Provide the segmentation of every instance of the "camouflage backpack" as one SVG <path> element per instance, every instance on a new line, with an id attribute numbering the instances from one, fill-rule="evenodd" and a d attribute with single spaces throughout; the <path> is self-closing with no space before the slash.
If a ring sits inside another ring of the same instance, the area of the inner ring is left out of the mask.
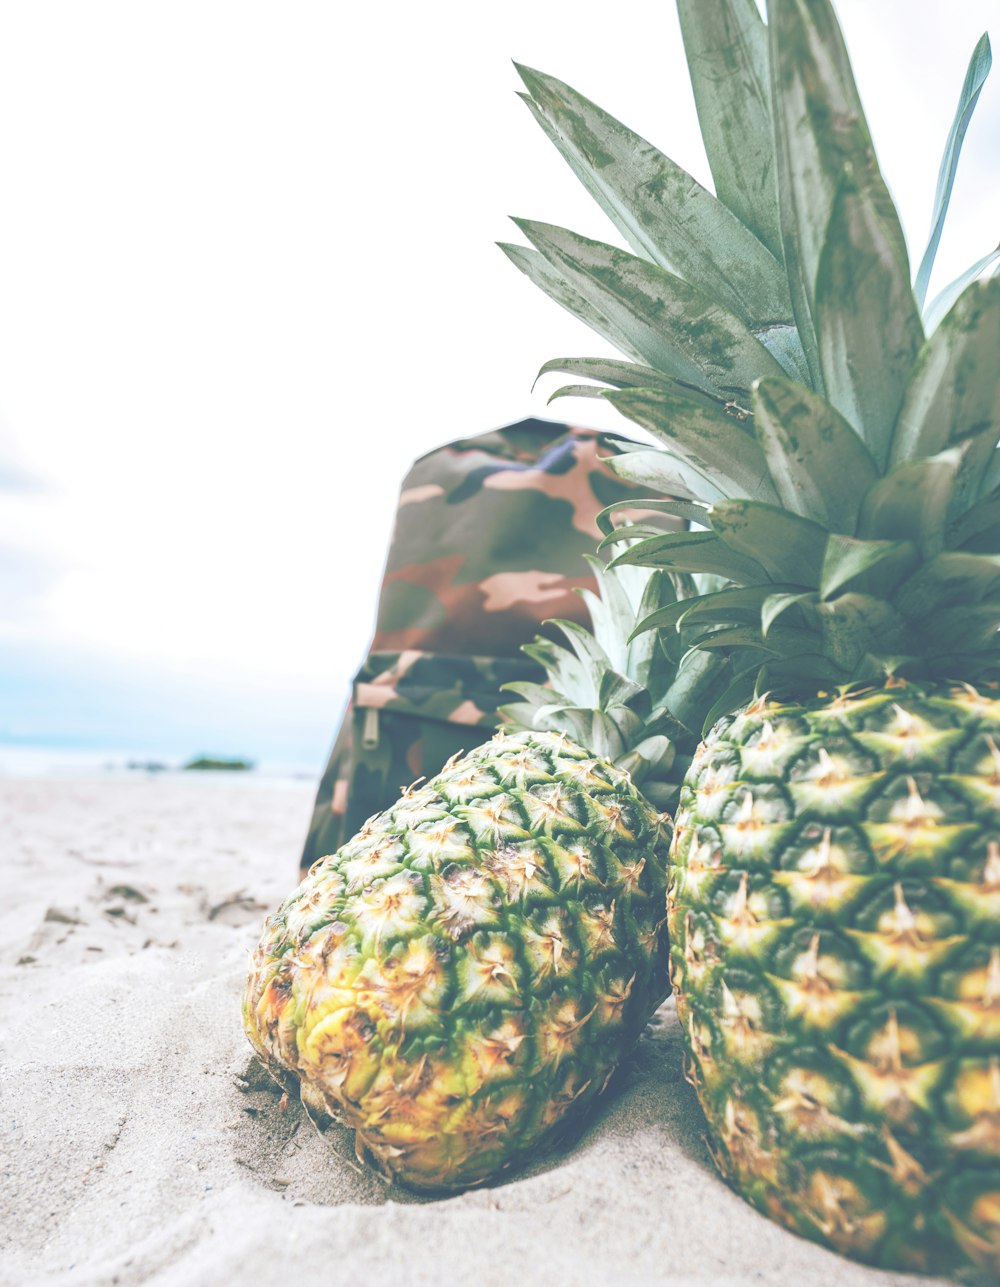
<path id="1" fill-rule="evenodd" d="M 434 775 L 451 755 L 485 742 L 495 730 L 501 685 L 513 680 L 543 680 L 541 669 L 519 651 L 546 619 L 557 617 L 587 622 L 586 608 L 576 589 L 594 584 L 582 555 L 594 552 L 597 512 L 612 502 L 650 494 L 615 477 L 599 454 L 600 434 L 559 423 L 529 419 L 480 436 L 453 442 L 418 459 L 404 481 L 378 607 L 375 638 L 359 673 L 320 786 L 301 862 L 304 869 L 348 840 L 369 816 L 388 807 L 409 782 Z"/>

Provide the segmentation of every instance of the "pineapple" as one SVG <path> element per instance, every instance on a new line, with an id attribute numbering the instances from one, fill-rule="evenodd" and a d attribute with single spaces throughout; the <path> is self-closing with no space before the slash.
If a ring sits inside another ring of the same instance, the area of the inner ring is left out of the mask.
<path id="1" fill-rule="evenodd" d="M 717 196 L 708 192 L 648 144 L 559 81 L 522 68 L 530 110 L 632 246 L 630 252 L 546 225 L 520 221 L 532 247 L 505 247 L 520 269 L 631 359 L 556 359 L 545 366 L 588 381 L 558 392 L 603 397 L 662 443 L 623 457 L 620 472 L 685 498 L 688 532 L 639 531 L 617 561 L 691 576 L 699 593 L 648 615 L 639 631 L 687 631 L 694 648 L 731 657 L 735 679 L 718 697 L 683 786 L 672 845 L 668 900 L 672 980 L 688 1048 L 690 1077 L 706 1114 L 713 1154 L 724 1177 L 760 1209 L 793 1230 L 876 1265 L 942 1273 L 970 1265 L 1000 1275 L 1000 377 L 1000 280 L 976 280 L 998 257 L 989 254 L 922 308 L 965 127 L 990 64 L 986 37 L 975 50 L 941 168 L 930 242 L 913 282 L 898 217 L 879 170 L 836 19 L 827 0 L 770 0 L 766 27 L 752 0 L 679 0 L 681 23 Z"/>
<path id="2" fill-rule="evenodd" d="M 628 567 L 611 574 L 594 558 L 601 594 L 588 596 L 598 638 L 571 621 L 559 623 L 574 650 L 540 639 L 531 650 L 552 675 L 553 686 L 515 685 L 523 699 L 507 709 L 513 723 L 484 746 L 453 760 L 428 784 L 412 786 L 388 812 L 373 817 L 337 854 L 321 859 L 266 924 L 252 961 L 244 999 L 244 1026 L 255 1049 L 279 1079 L 298 1081 L 304 1103 L 355 1128 L 358 1154 L 412 1188 L 446 1190 L 482 1183 L 522 1159 L 595 1100 L 668 991 L 665 896 L 671 821 L 663 807 L 676 792 L 685 763 L 698 740 L 693 734 L 724 662 L 698 653 L 679 665 L 683 646 L 668 653 L 652 634 L 626 642 L 637 619 L 676 600 L 670 576 Z"/>

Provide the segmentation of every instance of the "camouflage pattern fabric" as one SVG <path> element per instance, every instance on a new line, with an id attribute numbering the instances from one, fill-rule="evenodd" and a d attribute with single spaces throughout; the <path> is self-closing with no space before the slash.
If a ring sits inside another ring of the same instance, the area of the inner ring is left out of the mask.
<path id="1" fill-rule="evenodd" d="M 614 477 L 603 458 L 611 453 L 597 432 L 532 418 L 476 437 L 453 442 L 418 459 L 404 481 L 378 607 L 375 635 L 322 778 L 301 861 L 303 869 L 340 846 L 373 814 L 390 806 L 405 786 L 421 777 L 432 777 L 450 756 L 483 743 L 495 730 L 501 685 L 513 680 L 542 680 L 540 668 L 518 651 L 553 616 L 587 623 L 587 610 L 576 589 L 594 586 L 583 558 L 597 544 L 596 514 L 608 504 L 649 494 Z"/>

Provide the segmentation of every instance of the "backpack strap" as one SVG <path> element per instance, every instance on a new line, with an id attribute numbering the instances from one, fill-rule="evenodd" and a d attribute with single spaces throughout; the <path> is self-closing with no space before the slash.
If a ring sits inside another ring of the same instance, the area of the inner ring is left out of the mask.
<path id="1" fill-rule="evenodd" d="M 402 653 L 372 652 L 355 678 L 352 696 L 318 792 L 302 863 L 306 868 L 318 858 L 335 851 L 361 827 L 367 818 L 389 806 L 410 783 L 435 774 L 450 757 L 487 741 L 496 726 L 502 685 L 514 681 L 542 681 L 543 670 L 527 657 L 501 658 L 424 653 L 412 650 Z"/>

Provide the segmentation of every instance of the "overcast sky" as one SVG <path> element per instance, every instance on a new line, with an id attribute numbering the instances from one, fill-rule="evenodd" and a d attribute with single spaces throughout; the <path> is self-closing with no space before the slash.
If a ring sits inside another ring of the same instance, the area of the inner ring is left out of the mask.
<path id="1" fill-rule="evenodd" d="M 531 393 L 534 372 L 549 356 L 601 352 L 601 345 L 518 274 L 492 243 L 517 237 L 507 214 L 549 220 L 599 238 L 614 235 L 517 99 L 512 57 L 565 79 L 708 181 L 672 3 L 519 0 L 489 7 L 447 2 L 366 4 L 20 0 L 0 8 L 0 738 L 97 738 L 109 744 L 282 754 L 309 763 L 322 758 L 346 683 L 367 643 L 398 481 L 412 458 L 443 441 L 535 413 L 613 426 L 592 402 L 545 409 L 546 388 Z M 995 0 L 842 0 L 838 6 L 877 147 L 916 261 L 923 249 L 940 152 L 973 44 L 999 10 Z M 941 284 L 996 244 L 1000 230 L 1000 80 L 988 82 L 968 138 L 937 279 Z"/>

